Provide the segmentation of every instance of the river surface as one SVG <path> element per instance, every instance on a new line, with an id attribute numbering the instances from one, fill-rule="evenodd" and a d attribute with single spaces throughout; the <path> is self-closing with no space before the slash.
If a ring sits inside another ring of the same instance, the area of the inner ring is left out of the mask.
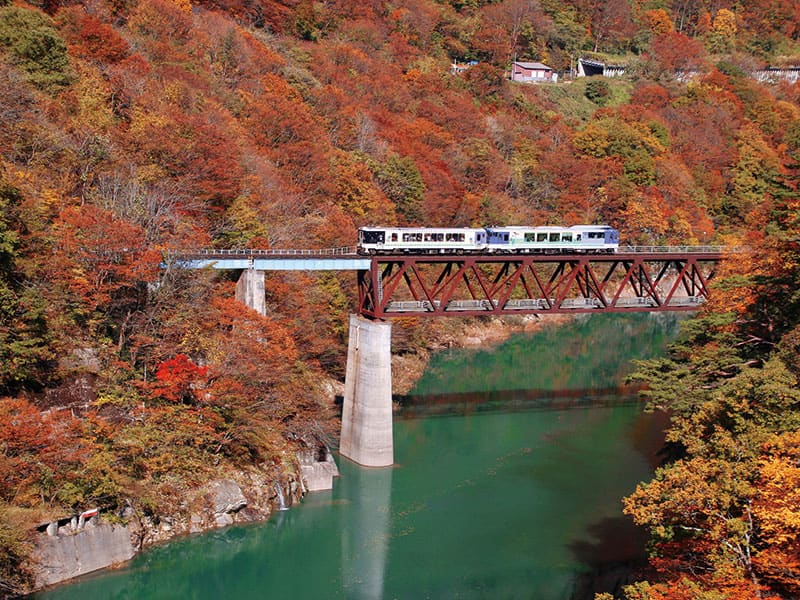
<path id="1" fill-rule="evenodd" d="M 411 397 L 402 399 L 403 408 L 395 423 L 395 467 L 387 469 L 362 469 L 337 456 L 341 474 L 332 491 L 309 494 L 302 503 L 258 525 L 238 526 L 185 538 L 146 551 L 122 569 L 102 573 L 36 596 L 45 599 L 266 598 L 420 599 L 525 598 L 541 600 L 580 600 L 600 591 L 611 591 L 632 580 L 644 562 L 644 537 L 622 513 L 620 499 L 653 472 L 665 422 L 663 416 L 644 414 L 631 391 L 619 388 L 633 358 L 658 355 L 677 330 L 676 319 L 641 315 L 615 316 L 598 315 L 567 326 L 515 338 L 491 352 L 461 351 L 437 355 Z"/>

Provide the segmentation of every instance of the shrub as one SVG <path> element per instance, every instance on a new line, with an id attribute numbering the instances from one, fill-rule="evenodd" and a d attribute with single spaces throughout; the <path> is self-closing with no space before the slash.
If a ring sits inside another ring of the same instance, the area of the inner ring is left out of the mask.
<path id="1" fill-rule="evenodd" d="M 610 94 L 610 89 L 607 81 L 600 79 L 593 79 L 587 82 L 585 92 L 585 96 L 594 103 L 600 105 L 605 105 L 609 98 Z"/>

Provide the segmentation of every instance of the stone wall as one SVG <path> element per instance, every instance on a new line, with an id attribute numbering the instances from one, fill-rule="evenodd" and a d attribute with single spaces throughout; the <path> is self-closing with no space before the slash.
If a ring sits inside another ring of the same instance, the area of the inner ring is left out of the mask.
<path id="1" fill-rule="evenodd" d="M 324 448 L 324 457 L 314 457 L 313 452 L 310 450 L 303 453 L 298 453 L 298 459 L 300 464 L 301 480 L 305 491 L 311 492 L 316 491 L 330 490 L 333 486 L 333 478 L 339 476 L 339 472 L 332 455 Z"/>

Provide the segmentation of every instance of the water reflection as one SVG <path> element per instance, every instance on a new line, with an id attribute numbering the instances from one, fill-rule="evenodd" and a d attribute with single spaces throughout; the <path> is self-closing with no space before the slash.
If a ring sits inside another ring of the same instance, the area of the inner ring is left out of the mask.
<path id="1" fill-rule="evenodd" d="M 639 313 L 626 315 L 604 314 L 580 316 L 558 327 L 546 326 L 541 331 L 514 336 L 498 348 L 449 350 L 434 355 L 424 375 L 411 391 L 414 396 L 425 396 L 470 392 L 485 392 L 537 390 L 609 389 L 619 386 L 632 368 L 630 359 L 642 359 L 660 355 L 669 341 L 673 339 L 686 315 L 679 313 Z"/>
<path id="2" fill-rule="evenodd" d="M 379 600 L 384 597 L 384 583 L 387 558 L 390 540 L 392 479 L 393 469 L 389 468 L 372 469 L 357 467 L 347 471 L 347 478 L 339 483 L 343 486 L 342 493 L 351 499 L 352 505 L 347 513 L 343 514 L 341 525 L 341 568 L 345 597 L 362 600 Z"/>
<path id="3" fill-rule="evenodd" d="M 515 412 L 500 411 L 443 417 L 399 420 L 395 429 L 399 463 L 395 469 L 363 469 L 339 458 L 342 475 L 332 492 L 311 493 L 302 504 L 277 514 L 267 523 L 249 527 L 235 527 L 181 540 L 144 552 L 129 567 L 64 587 L 41 597 L 65 599 L 106 598 L 132 599 L 175 598 L 214 599 L 219 598 L 390 599 L 473 599 L 502 597 L 562 600 L 592 598 L 591 591 L 609 591 L 627 576 L 625 571 L 643 555 L 643 547 L 628 543 L 630 530 L 621 514 L 620 499 L 653 471 L 647 448 L 656 448 L 658 432 L 635 405 Z"/>

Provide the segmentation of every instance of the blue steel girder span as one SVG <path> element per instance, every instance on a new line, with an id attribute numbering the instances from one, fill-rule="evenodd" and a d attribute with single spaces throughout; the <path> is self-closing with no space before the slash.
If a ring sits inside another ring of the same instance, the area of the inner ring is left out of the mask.
<path id="1" fill-rule="evenodd" d="M 679 252 L 629 253 L 625 252 L 605 255 L 548 255 L 372 256 L 370 269 L 358 271 L 359 301 L 358 312 L 363 316 L 375 319 L 408 316 L 445 316 L 615 312 L 682 311 L 696 310 L 708 296 L 708 283 L 714 276 L 717 265 L 725 257 L 721 251 L 691 253 Z"/>

